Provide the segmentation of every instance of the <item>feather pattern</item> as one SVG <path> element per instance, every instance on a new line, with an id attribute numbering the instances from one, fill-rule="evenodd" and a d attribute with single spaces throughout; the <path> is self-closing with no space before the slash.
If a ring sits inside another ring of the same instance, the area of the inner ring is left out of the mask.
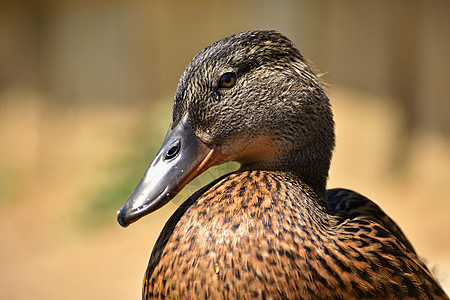
<path id="1" fill-rule="evenodd" d="M 376 204 L 354 192 L 342 189 L 328 190 L 326 202 L 318 200 L 313 191 L 288 172 L 246 171 L 228 175 L 218 180 L 196 193 L 181 206 L 168 222 L 154 248 L 144 282 L 144 298 L 162 297 L 187 298 L 262 298 L 291 299 L 295 298 L 312 299 L 386 298 L 397 299 L 410 298 L 428 299 L 447 298 L 427 268 L 418 258 L 409 242 L 399 228 Z"/>
<path id="2" fill-rule="evenodd" d="M 335 140 L 333 116 L 329 100 L 313 69 L 288 38 L 274 31 L 250 31 L 231 36 L 214 43 L 196 55 L 181 76 L 175 96 L 172 123 L 160 152 L 118 215 L 119 224 L 125 226 L 167 203 L 187 182 L 210 166 L 227 161 L 241 162 L 241 168 L 212 182 L 188 198 L 169 219 L 155 244 L 144 279 L 143 298 L 270 299 L 354 299 L 358 298 L 399 299 L 448 299 L 446 294 L 421 260 L 402 231 L 375 203 L 352 191 L 341 189 L 326 190 L 326 183 Z M 221 85 L 224 74 L 233 79 Z"/>

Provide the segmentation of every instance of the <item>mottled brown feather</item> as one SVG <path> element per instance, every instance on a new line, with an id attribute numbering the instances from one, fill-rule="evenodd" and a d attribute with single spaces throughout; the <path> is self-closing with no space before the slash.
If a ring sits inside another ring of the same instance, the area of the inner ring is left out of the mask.
<path id="1" fill-rule="evenodd" d="M 188 199 L 168 221 L 155 246 L 145 277 L 143 295 L 145 299 L 164 297 L 177 298 L 221 298 L 330 299 L 373 298 L 384 299 L 391 298 L 446 299 L 446 295 L 426 267 L 418 258 L 409 242 L 394 222 L 373 202 L 351 191 L 338 189 L 328 191 L 328 202 L 320 201 L 310 189 L 289 173 L 261 171 L 244 171 L 222 177 L 201 190 Z"/>
<path id="2" fill-rule="evenodd" d="M 164 298 L 187 299 L 191 298 L 262 299 L 353 299 L 357 298 L 400 299 L 449 299 L 415 251 L 400 229 L 376 204 L 354 192 L 342 189 L 325 190 L 334 141 L 334 123 L 329 100 L 314 72 L 288 38 L 274 31 L 251 31 L 225 38 L 202 50 L 190 63 L 180 79 L 175 97 L 172 129 L 186 116 L 197 138 L 205 145 L 217 147 L 230 159 L 243 163 L 240 170 L 217 179 L 188 198 L 171 217 L 162 231 L 153 249 L 144 280 L 143 299 Z M 220 76 L 228 71 L 237 75 L 235 86 L 226 89 L 216 86 Z"/>

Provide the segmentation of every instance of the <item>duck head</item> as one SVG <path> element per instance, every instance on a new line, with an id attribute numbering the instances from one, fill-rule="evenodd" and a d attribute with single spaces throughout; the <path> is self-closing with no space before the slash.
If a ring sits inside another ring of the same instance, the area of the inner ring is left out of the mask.
<path id="1" fill-rule="evenodd" d="M 315 74 L 289 39 L 274 31 L 250 31 L 231 36 L 214 43 L 197 54 L 186 68 L 179 81 L 174 101 L 172 122 L 161 148 L 143 177 L 118 214 L 118 222 L 124 227 L 161 207 L 169 201 L 191 180 L 212 166 L 229 161 L 238 161 L 241 165 L 241 170 L 276 170 L 290 172 L 306 184 L 320 197 L 325 197 L 326 182 L 334 143 L 334 124 L 329 100 Z"/>

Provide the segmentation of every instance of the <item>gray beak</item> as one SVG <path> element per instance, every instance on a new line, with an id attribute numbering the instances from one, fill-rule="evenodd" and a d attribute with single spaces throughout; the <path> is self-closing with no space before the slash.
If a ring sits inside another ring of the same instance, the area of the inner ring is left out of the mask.
<path id="1" fill-rule="evenodd" d="M 199 140 L 188 123 L 187 114 L 173 129 L 169 129 L 167 133 L 162 146 L 156 156 L 140 181 L 119 212 L 117 218 L 120 225 L 125 227 L 146 215 L 160 208 L 168 202 L 190 181 L 210 167 L 219 163 L 224 160 L 225 156 L 218 150 L 216 146 L 208 146 Z"/>

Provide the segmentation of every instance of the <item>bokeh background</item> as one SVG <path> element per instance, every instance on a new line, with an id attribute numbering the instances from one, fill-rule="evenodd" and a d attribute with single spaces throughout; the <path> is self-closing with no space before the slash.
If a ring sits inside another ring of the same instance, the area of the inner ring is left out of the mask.
<path id="1" fill-rule="evenodd" d="M 172 100 L 179 76 L 196 53 L 216 40 L 231 34 L 252 29 L 275 29 L 289 36 L 306 57 L 325 73 L 337 125 L 337 146 L 331 168 L 329 186 L 351 188 L 371 198 L 396 220 L 445 287 L 450 292 L 450 205 L 447 192 L 450 176 L 450 0 L 361 1 L 357 0 L 330 1 L 264 0 L 240 1 L 139 1 L 18 0 L 0 2 L 0 288 L 3 299 L 139 299 L 142 279 L 151 249 L 164 223 L 180 202 L 199 187 L 236 166 L 221 166 L 207 172 L 183 190 L 177 198 L 163 208 L 124 230 L 116 222 L 116 213 L 134 187 L 159 148 L 170 121 Z"/>

